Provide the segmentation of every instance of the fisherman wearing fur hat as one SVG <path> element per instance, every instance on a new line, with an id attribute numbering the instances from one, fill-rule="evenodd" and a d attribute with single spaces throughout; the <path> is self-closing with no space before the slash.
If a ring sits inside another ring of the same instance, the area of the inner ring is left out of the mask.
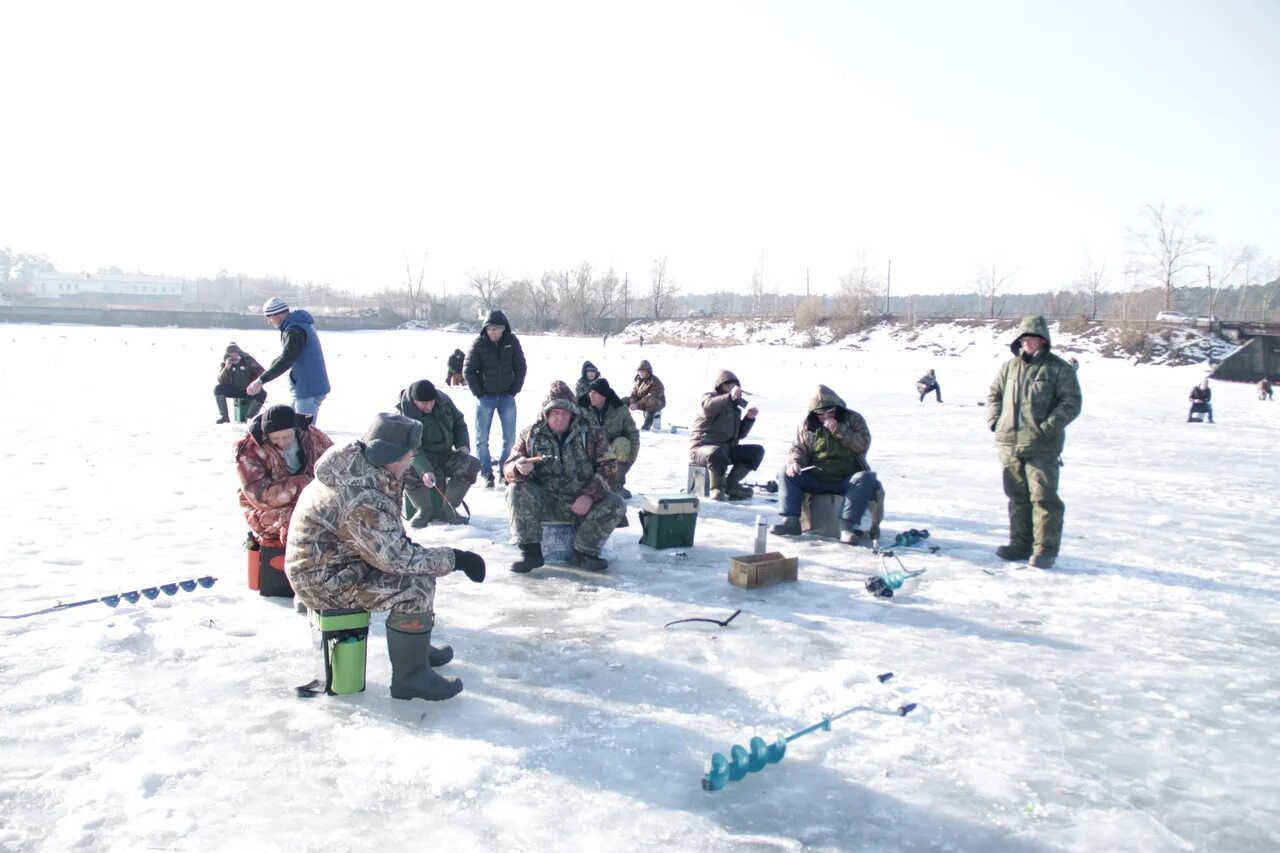
<path id="1" fill-rule="evenodd" d="M 543 521 L 573 521 L 579 525 L 573 545 L 573 565 L 593 571 L 604 571 L 609 563 L 599 555 L 609 536 L 626 515 L 623 499 L 609 487 L 617 464 L 603 430 L 587 422 L 569 396 L 553 385 L 552 396 L 544 403 L 540 420 L 522 430 L 502 471 L 509 485 L 507 499 L 510 530 L 523 555 L 510 568 L 516 573 L 526 573 L 545 564 L 541 546 Z"/>
<path id="2" fill-rule="evenodd" d="M 1057 493 L 1066 426 L 1078 416 L 1082 407 L 1082 396 L 1076 372 L 1067 361 L 1052 353 L 1048 324 L 1042 316 L 1028 316 L 1022 320 L 1015 338 L 1009 347 L 1014 356 L 1002 365 L 990 389 L 987 400 L 988 423 L 1001 456 L 1004 491 L 1007 497 L 1010 529 L 1009 542 L 995 551 L 1002 560 L 1029 561 L 1030 566 L 1047 569 L 1054 565 L 1061 543 L 1065 506 Z"/>
<path id="3" fill-rule="evenodd" d="M 463 690 L 458 678 L 443 678 L 433 671 L 453 658 L 452 648 L 430 646 L 437 580 L 459 568 L 475 583 L 485 580 L 485 561 L 477 554 L 452 548 L 419 546 L 405 535 L 399 513 L 403 478 L 421 444 L 422 424 L 399 415 L 379 413 L 361 440 L 327 451 L 316 466 L 316 478 L 299 497 L 286 550 L 285 570 L 298 598 L 311 609 L 358 608 L 371 611 L 390 611 L 386 623 L 387 645 L 392 667 L 390 693 L 396 699 L 446 700 Z"/>

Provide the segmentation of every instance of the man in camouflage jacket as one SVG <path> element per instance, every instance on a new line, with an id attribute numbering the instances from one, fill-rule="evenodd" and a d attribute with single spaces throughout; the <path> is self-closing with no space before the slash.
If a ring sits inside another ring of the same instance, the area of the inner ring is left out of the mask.
<path id="1" fill-rule="evenodd" d="M 642 360 L 639 365 L 634 380 L 632 392 L 628 399 L 629 407 L 632 411 L 640 411 L 644 413 L 644 421 L 640 430 L 648 431 L 653 427 L 654 419 L 666 406 L 664 383 L 653 374 L 649 360 Z M 643 345 L 643 337 L 640 344 Z"/>
<path id="2" fill-rule="evenodd" d="M 512 564 L 512 571 L 523 573 L 544 565 L 541 545 L 543 520 L 571 521 L 579 524 L 574 543 L 573 565 L 595 571 L 606 570 L 608 563 L 599 556 L 606 540 L 626 514 L 624 501 L 609 488 L 616 462 L 603 431 L 584 421 L 575 404 L 555 396 L 543 405 L 543 418 L 521 432 L 503 472 L 510 486 L 507 490 L 508 515 L 512 534 L 522 551 L 522 559 Z"/>
<path id="3" fill-rule="evenodd" d="M 421 444 L 405 477 L 406 496 L 417 510 L 409 525 L 415 528 L 426 527 L 435 512 L 431 496 L 434 491 L 442 497 L 439 517 L 449 523 L 465 523 L 465 519 L 455 511 L 477 479 L 481 467 L 478 459 L 470 454 L 469 435 L 465 419 L 447 394 L 439 390 L 428 379 L 415 382 L 401 392 L 396 408 L 400 414 L 419 422 L 423 426 Z"/>
<path id="4" fill-rule="evenodd" d="M 484 561 L 476 554 L 449 548 L 426 548 L 406 537 L 400 518 L 401 481 L 421 443 L 421 424 L 402 416 L 380 413 L 361 441 L 330 449 L 316 467 L 316 479 L 302 492 L 293 516 L 291 535 L 286 548 L 285 570 L 298 598 L 311 609 L 355 608 L 373 611 L 390 611 L 386 627 L 392 670 L 391 695 L 396 698 L 448 699 L 462 690 L 459 679 L 441 677 L 431 670 L 453 658 L 451 648 L 431 648 L 436 580 L 459 568 L 474 582 L 484 581 Z"/>
<path id="5" fill-rule="evenodd" d="M 1048 324 L 1042 316 L 1025 316 L 1010 347 L 1014 357 L 1002 365 L 990 389 L 987 400 L 988 422 L 1001 457 L 1004 490 L 1008 498 L 1010 541 L 995 552 L 1003 559 L 1017 561 L 1028 559 L 1033 567 L 1052 568 L 1060 548 L 1065 507 L 1058 495 L 1059 475 L 1066 428 L 1080 413 L 1083 401 L 1076 372 L 1069 363 L 1052 353 Z"/>
<path id="6" fill-rule="evenodd" d="M 869 467 L 865 457 L 872 439 L 866 421 L 859 413 L 848 408 L 843 400 L 829 387 L 820 384 L 809 404 L 809 411 L 797 430 L 786 465 L 778 476 L 781 523 L 772 528 L 773 533 L 781 535 L 797 535 L 801 532 L 800 518 L 804 494 L 838 494 L 844 496 L 841 513 L 841 541 L 847 544 L 855 542 L 857 525 L 880 488 L 876 475 Z M 872 518 L 872 538 L 878 538 L 878 519 Z"/>
<path id="7" fill-rule="evenodd" d="M 316 462 L 333 443 L 325 433 L 313 425 L 311 415 L 297 415 L 290 406 L 281 404 L 269 407 L 251 421 L 245 435 L 235 444 L 235 461 L 240 482 L 239 501 L 250 529 L 260 544 L 287 544 L 291 514 L 301 492 L 314 479 Z"/>
<path id="8" fill-rule="evenodd" d="M 584 417 L 602 428 L 609 443 L 610 449 L 617 462 L 611 484 L 612 489 L 626 499 L 632 496 L 625 487 L 626 475 L 638 457 L 639 447 L 639 434 L 632 415 L 605 378 L 601 377 L 590 383 L 587 392 L 578 399 L 577 404 Z"/>

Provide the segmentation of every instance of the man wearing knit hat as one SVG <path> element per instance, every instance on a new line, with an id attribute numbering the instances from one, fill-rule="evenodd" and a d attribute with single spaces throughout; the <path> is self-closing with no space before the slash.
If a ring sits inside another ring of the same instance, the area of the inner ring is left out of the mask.
<path id="1" fill-rule="evenodd" d="M 625 503 L 609 486 L 617 463 L 602 430 L 587 423 L 574 403 L 553 391 L 553 396 L 544 403 L 540 420 L 521 431 L 504 468 L 504 477 L 510 485 L 507 491 L 508 517 L 512 534 L 523 555 L 511 566 L 512 571 L 526 573 L 545 564 L 541 544 L 543 520 L 578 522 L 572 564 L 592 571 L 604 571 L 609 564 L 599 555 L 606 541 L 625 516 Z"/>
<path id="2" fill-rule="evenodd" d="M 435 512 L 432 494 L 438 494 L 442 500 L 438 517 L 448 523 L 457 524 L 466 523 L 466 518 L 456 512 L 471 486 L 475 483 L 480 470 L 480 461 L 470 454 L 468 429 L 464 418 L 448 395 L 424 378 L 415 382 L 401 392 L 396 408 L 400 414 L 422 424 L 421 443 L 405 476 L 406 495 L 417 510 L 409 526 L 416 528 L 426 527 Z"/>
<path id="3" fill-rule="evenodd" d="M 283 348 L 281 354 L 245 391 L 250 397 L 259 393 L 263 385 L 288 372 L 295 411 L 317 418 L 319 407 L 331 389 L 322 348 L 311 314 L 304 310 L 292 310 L 281 298 L 275 297 L 264 302 L 263 314 L 269 324 L 280 331 Z"/>
<path id="4" fill-rule="evenodd" d="M 604 377 L 599 377 L 589 383 L 587 392 L 578 398 L 577 403 L 585 418 L 601 427 L 604 431 L 612 453 L 617 461 L 611 483 L 612 489 L 626 500 L 631 494 L 625 487 L 627 473 L 637 459 L 640 446 L 639 432 L 628 409 Z M 621 526 L 627 526 L 624 518 Z"/>
<path id="5" fill-rule="evenodd" d="M 463 690 L 458 678 L 443 678 L 432 670 L 453 658 L 451 647 L 430 647 L 437 579 L 459 568 L 474 582 L 484 581 L 485 562 L 478 554 L 450 548 L 426 548 L 406 537 L 399 515 L 403 478 L 421 444 L 422 425 L 403 416 L 379 413 L 361 440 L 328 450 L 316 467 L 316 478 L 299 497 L 286 550 L 285 568 L 298 598 L 312 609 L 351 608 L 389 612 L 386 623 L 388 651 L 392 666 L 391 695 L 398 699 L 446 700 Z"/>
<path id="6" fill-rule="evenodd" d="M 315 476 L 315 467 L 320 457 L 333 444 L 328 436 L 313 425 L 310 415 L 297 415 L 289 405 L 278 404 L 268 407 L 250 421 L 247 431 L 235 445 L 235 461 L 240 482 L 239 501 L 254 538 L 261 544 L 287 543 L 291 515 L 300 494 Z"/>

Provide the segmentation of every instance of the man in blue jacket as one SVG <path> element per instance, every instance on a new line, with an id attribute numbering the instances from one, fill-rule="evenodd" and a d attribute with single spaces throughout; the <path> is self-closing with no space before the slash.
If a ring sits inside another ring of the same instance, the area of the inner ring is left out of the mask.
<path id="1" fill-rule="evenodd" d="M 494 412 L 498 414 L 503 435 L 502 454 L 498 461 L 500 470 L 510 452 L 516 436 L 516 409 L 515 396 L 522 390 L 527 367 L 520 341 L 511 331 L 506 315 L 500 310 L 494 309 L 489 314 L 480 333 L 473 343 L 465 359 L 463 373 L 470 390 L 477 399 L 476 416 L 476 454 L 481 465 L 480 474 L 487 488 L 494 488 L 495 481 L 488 444 Z"/>
<path id="2" fill-rule="evenodd" d="M 281 298 L 273 297 L 264 304 L 263 313 L 268 323 L 281 331 L 282 352 L 261 376 L 246 389 L 248 396 L 254 396 L 264 385 L 288 371 L 294 409 L 298 414 L 311 414 L 313 425 L 318 419 L 318 409 L 331 390 L 322 349 L 312 316 L 306 310 L 291 310 Z"/>

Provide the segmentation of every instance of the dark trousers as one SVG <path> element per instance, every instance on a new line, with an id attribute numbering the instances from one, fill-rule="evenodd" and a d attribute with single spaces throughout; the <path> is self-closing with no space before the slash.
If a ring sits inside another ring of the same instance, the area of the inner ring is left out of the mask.
<path id="1" fill-rule="evenodd" d="M 878 480 L 874 472 L 867 471 L 854 473 L 851 478 L 834 481 L 823 480 L 812 471 L 803 471 L 795 476 L 788 475 L 784 469 L 778 474 L 780 514 L 786 516 L 801 516 L 803 494 L 838 494 L 844 496 L 840 519 L 851 529 L 856 527 L 879 488 Z"/>
<path id="2" fill-rule="evenodd" d="M 747 445 L 734 445 L 726 447 L 711 445 L 703 445 L 692 449 L 690 453 L 691 461 L 721 472 L 725 471 L 732 465 L 744 465 L 754 472 L 762 462 L 765 450 L 762 445 Z"/>
<path id="3" fill-rule="evenodd" d="M 230 398 L 246 398 L 251 397 L 261 403 L 267 399 L 267 394 L 265 390 L 261 390 L 257 395 L 249 395 L 242 389 L 237 388 L 233 385 L 220 383 L 216 385 L 214 390 L 215 396 L 220 396 Z"/>
<path id="4" fill-rule="evenodd" d="M 930 391 L 935 392 L 937 402 L 942 402 L 941 397 L 940 386 L 936 382 L 932 383 L 924 383 L 916 385 L 920 393 L 919 401 L 922 402 Z"/>
<path id="5" fill-rule="evenodd" d="M 1201 401 L 1196 401 L 1191 404 L 1188 415 L 1188 421 L 1192 420 L 1192 415 L 1196 413 L 1202 413 L 1206 415 L 1208 422 L 1213 423 L 1213 418 L 1212 407 L 1210 403 Z"/>

